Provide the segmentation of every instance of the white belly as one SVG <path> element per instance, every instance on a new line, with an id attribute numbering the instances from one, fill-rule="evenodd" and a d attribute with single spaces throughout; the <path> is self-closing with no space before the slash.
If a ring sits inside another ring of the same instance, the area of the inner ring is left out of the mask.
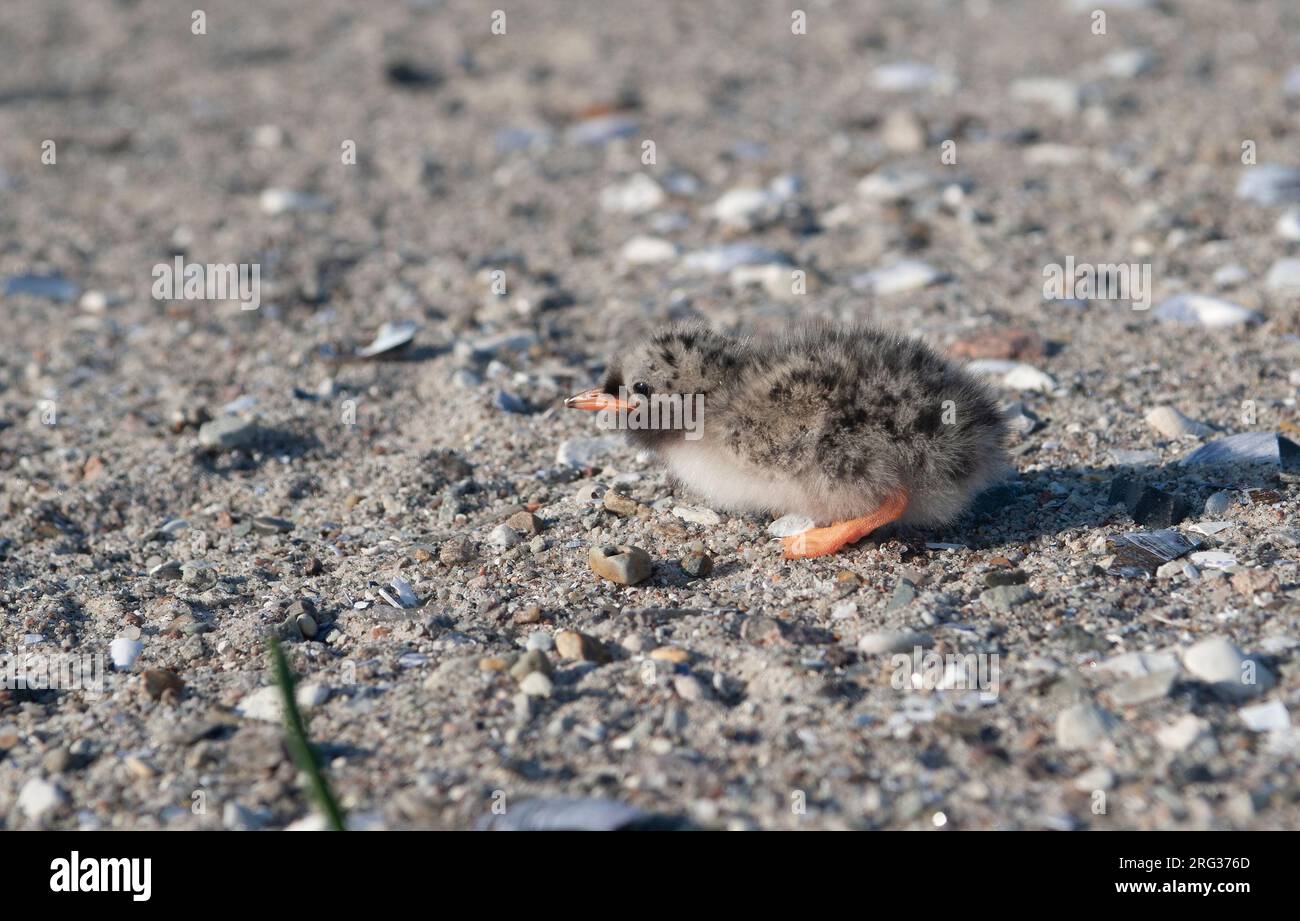
<path id="1" fill-rule="evenodd" d="M 685 441 L 664 451 L 670 470 L 682 483 L 716 509 L 740 512 L 767 512 L 775 515 L 798 514 L 809 516 L 821 523 L 867 514 L 871 511 L 861 495 L 817 488 L 817 484 L 803 482 L 775 473 L 749 471 L 718 449 L 707 449 Z"/>

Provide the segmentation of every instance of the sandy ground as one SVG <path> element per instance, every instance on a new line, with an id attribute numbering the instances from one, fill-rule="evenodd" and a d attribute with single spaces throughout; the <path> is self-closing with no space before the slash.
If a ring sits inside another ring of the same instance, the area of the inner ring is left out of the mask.
<path id="1" fill-rule="evenodd" d="M 159 0 L 10 0 L 0 9 L 0 645 L 9 656 L 104 662 L 103 689 L 0 690 L 0 811 L 5 827 L 275 828 L 315 822 L 268 699 L 264 636 L 282 635 L 338 796 L 358 827 L 471 827 L 533 797 L 595 797 L 706 828 L 1282 828 L 1300 821 L 1298 487 L 1283 465 L 1179 465 L 1195 448 L 1234 433 L 1296 432 L 1299 359 L 1295 274 L 1297 182 L 1260 196 L 1272 166 L 1300 166 L 1300 79 L 1294 78 L 1300 9 L 1288 2 L 1111 2 L 1103 35 L 1085 5 L 1064 0 L 807 2 L 805 35 L 787 5 L 772 3 L 206 2 L 203 35 L 185 10 Z M 941 349 L 1024 365 L 986 366 L 1018 421 L 1014 477 L 949 529 L 871 539 L 832 560 L 784 562 L 763 518 L 707 514 L 653 462 L 559 407 L 563 395 L 591 385 L 611 349 L 686 317 L 743 335 L 815 318 L 864 319 L 924 336 Z M 1067 260 L 1149 266 L 1151 310 L 1103 297 L 1045 298 L 1043 269 Z M 260 304 L 153 297 L 154 266 L 182 262 L 258 265 Z M 1200 543 L 1155 573 L 1130 566 L 1115 538 L 1164 526 Z M 643 547 L 655 566 L 648 580 L 623 587 L 591 572 L 588 548 L 613 543 Z M 405 348 L 356 359 L 384 324 L 419 324 Z M 898 684 L 893 649 L 952 658 Z M 1161 432 L 1144 418 L 1164 405 L 1208 427 Z M 697 578 L 677 562 L 698 540 L 715 566 Z M 613 485 L 637 503 L 619 516 L 601 503 Z M 1190 305 L 1221 326 L 1169 319 Z M 993 665 L 996 683 L 966 680 Z"/>

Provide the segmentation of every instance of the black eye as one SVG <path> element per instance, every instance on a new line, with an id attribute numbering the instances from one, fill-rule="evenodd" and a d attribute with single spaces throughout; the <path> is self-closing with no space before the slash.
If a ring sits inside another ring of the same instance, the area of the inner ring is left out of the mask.
<path id="1" fill-rule="evenodd" d="M 644 396 L 649 396 L 651 392 L 651 387 L 646 383 L 642 381 L 639 381 L 634 383 L 632 388 L 634 393 Z"/>

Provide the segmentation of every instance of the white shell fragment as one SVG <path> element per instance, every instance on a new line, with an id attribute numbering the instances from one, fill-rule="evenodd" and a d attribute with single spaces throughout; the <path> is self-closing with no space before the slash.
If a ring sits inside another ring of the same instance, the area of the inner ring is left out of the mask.
<path id="1" fill-rule="evenodd" d="M 682 263 L 687 270 L 712 274 L 725 274 L 739 266 L 746 265 L 778 264 L 791 265 L 790 259 L 780 252 L 748 243 L 738 243 L 717 246 L 687 254 Z"/>
<path id="2" fill-rule="evenodd" d="M 1202 551 L 1191 554 L 1190 559 L 1197 566 L 1204 569 L 1226 569 L 1236 565 L 1238 561 L 1233 555 L 1220 551 Z"/>
<path id="3" fill-rule="evenodd" d="M 401 348 L 409 344 L 419 328 L 419 324 L 411 321 L 394 323 L 385 323 L 378 331 L 370 344 L 357 350 L 355 354 L 357 358 L 369 358 Z"/>
<path id="4" fill-rule="evenodd" d="M 887 295 L 922 289 L 934 284 L 942 278 L 942 273 L 927 263 L 915 260 L 906 260 L 895 264 L 858 275 L 851 280 L 851 284 L 854 289 L 882 295 Z"/>
<path id="5" fill-rule="evenodd" d="M 1154 316 L 1163 321 L 1191 325 L 1198 325 L 1212 329 L 1224 329 L 1259 322 L 1263 319 L 1258 313 L 1223 299 L 1197 294 L 1181 294 L 1164 301 L 1154 308 Z"/>
<path id="6" fill-rule="evenodd" d="M 783 538 L 797 535 L 813 528 L 815 524 L 814 520 L 808 517 L 795 514 L 789 514 L 776 519 L 769 524 L 766 530 L 771 537 Z"/>
<path id="7" fill-rule="evenodd" d="M 1226 437 L 1202 446 L 1185 457 L 1179 462 L 1181 466 L 1261 465 L 1268 466 L 1280 466 L 1284 457 L 1291 457 L 1300 451 L 1293 443 L 1274 432 L 1247 432 Z"/>
<path id="8" fill-rule="evenodd" d="M 645 821 L 651 817 L 635 808 L 616 801 L 592 799 L 549 798 L 528 800 L 512 805 L 508 811 L 483 818 L 478 825 L 479 830 L 500 831 L 553 831 L 564 830 L 615 831 Z"/>
<path id="9" fill-rule="evenodd" d="M 1253 165 L 1244 170 L 1236 188 L 1237 198 L 1268 206 L 1300 202 L 1300 169 L 1272 164 Z"/>
<path id="10" fill-rule="evenodd" d="M 418 599 L 413 590 L 409 582 L 402 578 L 396 577 L 390 583 L 402 608 L 412 608 L 418 606 Z"/>
<path id="11" fill-rule="evenodd" d="M 686 521 L 704 526 L 715 526 L 721 523 L 721 518 L 718 513 L 708 508 L 693 506 L 677 506 L 672 510 L 674 515 Z"/>

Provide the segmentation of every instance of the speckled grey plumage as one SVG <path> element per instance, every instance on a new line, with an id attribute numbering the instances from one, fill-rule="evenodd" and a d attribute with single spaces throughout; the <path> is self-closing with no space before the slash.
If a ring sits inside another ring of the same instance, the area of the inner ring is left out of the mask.
<path id="1" fill-rule="evenodd" d="M 642 381 L 656 394 L 703 394 L 702 437 L 692 442 L 681 429 L 635 430 L 632 436 L 664 457 L 677 477 L 717 507 L 740 511 L 807 514 L 822 523 L 872 514 L 888 496 L 906 489 L 911 501 L 902 522 L 929 526 L 950 522 L 966 508 L 972 498 L 1005 470 L 1005 429 L 995 400 L 982 384 L 919 340 L 865 326 L 814 325 L 774 338 L 729 339 L 697 324 L 663 331 L 611 361 L 602 387 L 611 394 Z"/>

